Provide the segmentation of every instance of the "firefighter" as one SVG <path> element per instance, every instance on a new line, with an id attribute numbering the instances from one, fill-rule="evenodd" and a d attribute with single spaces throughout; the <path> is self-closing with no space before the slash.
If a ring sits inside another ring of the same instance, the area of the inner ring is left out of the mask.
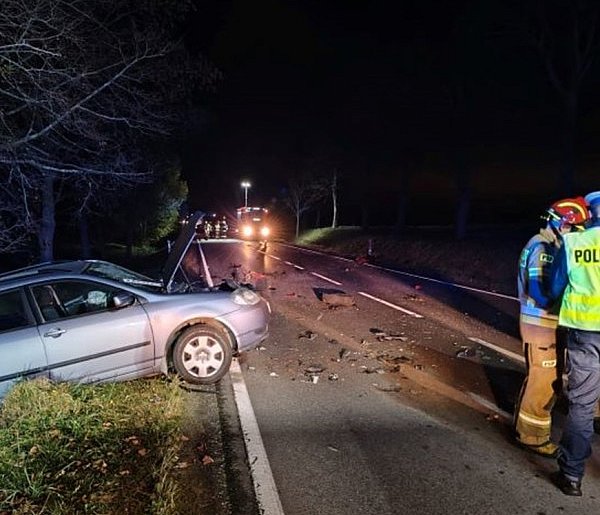
<path id="1" fill-rule="evenodd" d="M 563 235 L 577 228 L 582 229 L 589 216 L 585 200 L 581 197 L 571 199 L 565 199 L 555 202 L 542 217 L 547 222 L 539 233 L 532 237 L 522 250 L 519 261 L 518 278 L 518 293 L 520 304 L 520 330 L 526 363 L 526 374 L 515 411 L 515 429 L 517 441 L 526 448 L 542 456 L 552 458 L 557 454 L 558 446 L 550 440 L 551 430 L 551 412 L 555 399 L 554 387 L 558 385 L 557 350 L 558 302 L 553 301 L 550 295 L 550 273 L 552 263 L 561 246 Z"/>
<path id="2" fill-rule="evenodd" d="M 594 413 L 600 394 L 600 190 L 587 195 L 585 199 L 589 205 L 591 223 L 586 231 L 565 235 L 563 247 L 557 256 L 552 271 L 552 297 L 558 298 L 562 297 L 559 316 L 559 324 L 567 329 L 567 383 L 566 396 L 570 407 L 560 443 L 558 462 L 559 470 L 553 477 L 555 484 L 565 495 L 582 496 L 581 483 L 584 472 L 585 461 L 591 454 L 591 439 L 594 432 Z"/>

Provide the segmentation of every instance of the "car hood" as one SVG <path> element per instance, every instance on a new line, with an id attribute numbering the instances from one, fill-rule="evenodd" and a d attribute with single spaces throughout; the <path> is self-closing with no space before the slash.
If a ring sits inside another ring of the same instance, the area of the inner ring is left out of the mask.
<path id="1" fill-rule="evenodd" d="M 196 237 L 196 226 L 201 223 L 206 213 L 200 211 L 196 211 L 183 220 L 180 232 L 172 247 L 165 263 L 161 274 L 164 287 L 169 292 L 175 276 L 180 267 L 188 249 Z"/>

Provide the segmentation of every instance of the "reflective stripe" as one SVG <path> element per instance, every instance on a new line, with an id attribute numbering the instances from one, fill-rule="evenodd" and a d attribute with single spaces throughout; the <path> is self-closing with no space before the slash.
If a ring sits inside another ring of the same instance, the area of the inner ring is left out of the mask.
<path id="1" fill-rule="evenodd" d="M 520 320 L 522 323 L 554 329 L 558 326 L 558 318 L 549 318 L 529 315 L 522 313 L 520 316 Z"/>
<path id="2" fill-rule="evenodd" d="M 546 418 L 542 418 L 520 412 L 518 418 L 529 424 L 541 427 L 551 427 L 551 417 Z"/>
<path id="3" fill-rule="evenodd" d="M 553 360 L 545 360 L 541 362 L 542 369 L 543 368 L 555 368 L 557 364 L 557 360 L 555 359 Z"/>

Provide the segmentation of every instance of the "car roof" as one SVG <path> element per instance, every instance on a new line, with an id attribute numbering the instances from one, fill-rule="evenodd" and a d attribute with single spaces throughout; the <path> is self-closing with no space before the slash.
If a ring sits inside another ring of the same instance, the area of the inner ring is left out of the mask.
<path id="1" fill-rule="evenodd" d="M 70 261 L 59 261 L 45 262 L 21 268 L 0 274 L 0 282 L 8 281 L 8 280 L 42 274 L 55 272 L 80 273 L 90 261 L 82 260 L 72 260 Z"/>

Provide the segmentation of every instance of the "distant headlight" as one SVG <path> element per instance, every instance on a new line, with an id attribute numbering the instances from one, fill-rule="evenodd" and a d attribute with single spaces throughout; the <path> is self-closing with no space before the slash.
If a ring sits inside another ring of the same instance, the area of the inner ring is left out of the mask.
<path id="1" fill-rule="evenodd" d="M 269 236 L 270 232 L 270 229 L 267 227 L 262 227 L 260 231 L 261 236 L 265 237 Z"/>
<path id="2" fill-rule="evenodd" d="M 231 293 L 231 297 L 234 303 L 240 305 L 254 305 L 260 302 L 261 299 L 259 295 L 252 291 L 246 288 L 239 288 Z"/>
<path id="3" fill-rule="evenodd" d="M 244 226 L 242 229 L 242 234 L 247 237 L 252 236 L 253 232 L 253 227 L 251 226 Z"/>

